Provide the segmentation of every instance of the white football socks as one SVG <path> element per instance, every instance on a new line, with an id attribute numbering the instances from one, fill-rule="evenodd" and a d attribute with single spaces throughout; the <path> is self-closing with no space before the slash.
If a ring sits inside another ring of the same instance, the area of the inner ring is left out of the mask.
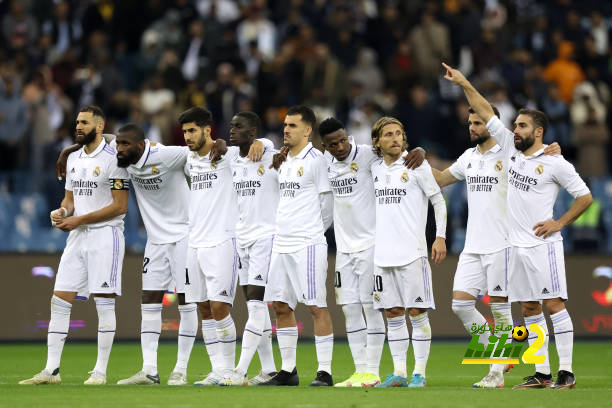
<path id="1" fill-rule="evenodd" d="M 154 376 L 158 374 L 157 365 L 157 354 L 159 339 L 161 333 L 162 317 L 162 303 L 158 303 L 154 304 L 141 304 L 141 343 L 143 359 L 143 370 L 146 374 Z"/>
<path id="2" fill-rule="evenodd" d="M 425 374 L 431 343 L 431 329 L 427 311 L 416 316 L 409 316 L 413 328 L 412 337 L 412 342 L 415 360 L 415 366 L 413 374 L 419 374 L 425 378 Z"/>
<path id="3" fill-rule="evenodd" d="M 385 324 L 382 312 L 374 309 L 372 304 L 364 304 L 363 307 L 366 319 L 367 331 L 367 343 L 366 350 L 367 372 L 379 376 L 379 368 L 386 335 L 385 328 Z"/>
<path id="4" fill-rule="evenodd" d="M 197 333 L 198 327 L 198 318 L 197 305 L 193 303 L 183 305 L 179 305 L 178 308 L 180 315 L 180 321 L 178 333 L 178 342 L 177 361 L 173 371 L 181 373 L 186 375 L 189 359 Z"/>
<path id="5" fill-rule="evenodd" d="M 217 337 L 221 346 L 220 371 L 225 375 L 235 368 L 236 335 L 236 330 L 234 322 L 230 314 L 229 313 L 226 317 L 220 320 L 216 321 L 216 325 Z"/>
<path id="6" fill-rule="evenodd" d="M 206 349 L 209 356 L 210 361 L 211 365 L 211 371 L 219 373 L 219 362 L 221 351 L 221 344 L 218 339 L 217 334 L 216 327 L 216 323 L 214 319 L 208 319 L 206 320 L 202 320 L 202 333 Z"/>
<path id="7" fill-rule="evenodd" d="M 506 334 L 508 336 L 505 344 L 512 343 L 512 330 L 505 330 L 505 328 L 514 326 L 513 325 L 511 310 L 511 303 L 490 303 L 490 307 L 493 315 L 495 326 L 496 328 L 500 327 L 504 328 L 493 334 L 500 339 L 502 335 Z M 490 370 L 492 372 L 503 374 L 505 364 L 492 364 Z M 498 344 L 498 348 L 503 345 Z"/>
<path id="8" fill-rule="evenodd" d="M 559 358 L 559 370 L 564 370 L 572 373 L 573 336 L 573 323 L 566 308 L 561 311 L 550 315 L 553 325 L 556 347 Z"/>
<path id="9" fill-rule="evenodd" d="M 355 372 L 360 373 L 367 371 L 367 353 L 366 355 L 367 338 L 366 323 L 363 316 L 361 304 L 357 304 L 346 304 L 341 307 L 345 316 L 346 332 L 349 345 L 355 366 Z"/>
<path id="10" fill-rule="evenodd" d="M 264 322 L 264 329 L 262 333 L 262 337 L 258 346 L 257 351 L 260 361 L 262 372 L 267 373 L 277 372 L 276 371 L 272 346 L 272 329 L 270 315 L 267 305 L 264 302 L 265 307 Z"/>
<path id="11" fill-rule="evenodd" d="M 48 328 L 48 337 L 47 341 L 48 347 L 48 352 L 47 361 L 45 369 L 51 372 L 59 368 L 62 352 L 69 329 L 70 317 L 72 304 L 54 295 L 51 299 L 51 315 Z"/>
<path id="12" fill-rule="evenodd" d="M 529 324 L 538 324 L 543 327 L 546 334 L 545 344 L 533 355 L 536 356 L 545 356 L 545 360 L 543 364 L 536 364 L 535 367 L 537 372 L 547 375 L 551 374 L 549 359 L 548 347 L 549 341 L 548 330 L 546 321 L 542 312 L 540 314 L 528 317 L 524 317 L 525 325 L 529 331 Z M 535 332 L 530 330 L 528 339 L 529 345 L 532 345 L 536 340 L 539 335 Z"/>
<path id="13" fill-rule="evenodd" d="M 249 300 L 247 303 L 248 315 L 248 319 L 245 326 L 242 339 L 242 345 L 239 362 L 235 370 L 242 375 L 246 374 L 252 359 L 262 338 L 265 322 L 265 314 L 268 313 L 267 306 L 263 301 L 257 300 Z"/>
<path id="14" fill-rule="evenodd" d="M 324 371 L 331 375 L 331 367 L 333 352 L 333 347 L 334 337 L 332 332 L 331 334 L 322 336 L 315 336 L 315 345 L 318 362 L 318 367 L 317 371 Z"/>
<path id="15" fill-rule="evenodd" d="M 94 297 L 98 314 L 98 352 L 96 364 L 93 370 L 105 376 L 116 329 L 115 299 L 113 298 Z"/>
<path id="16" fill-rule="evenodd" d="M 293 327 L 277 328 L 277 337 L 282 361 L 282 365 L 281 369 L 290 373 L 296 368 L 296 353 L 298 337 L 298 330 L 296 326 Z"/>
<path id="17" fill-rule="evenodd" d="M 404 315 L 387 319 L 388 329 L 388 341 L 394 365 L 394 375 L 403 377 L 407 377 L 406 359 L 410 341 L 408 330 L 406 323 L 406 319 Z"/>

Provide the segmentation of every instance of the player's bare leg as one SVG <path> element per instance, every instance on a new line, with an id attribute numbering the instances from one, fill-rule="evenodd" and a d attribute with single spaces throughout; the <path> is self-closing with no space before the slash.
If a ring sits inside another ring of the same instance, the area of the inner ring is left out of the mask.
<path id="1" fill-rule="evenodd" d="M 314 381 L 309 385 L 314 386 L 332 386 L 333 382 L 331 374 L 331 366 L 333 350 L 333 328 L 330 314 L 326 307 L 322 308 L 315 306 L 307 306 L 312 315 L 314 322 L 315 344 L 318 362 L 318 366 L 317 375 Z"/>
<path id="2" fill-rule="evenodd" d="M 54 291 L 51 301 L 51 316 L 48 328 L 48 341 L 47 339 L 48 351 L 47 362 L 44 370 L 29 379 L 20 381 L 19 384 L 24 385 L 51 384 L 61 384 L 61 378 L 59 373 L 60 367 L 61 356 L 69 328 L 70 315 L 72 304 L 77 293 L 75 292 Z"/>
<path id="3" fill-rule="evenodd" d="M 277 336 L 281 357 L 281 371 L 272 379 L 262 384 L 268 386 L 295 386 L 299 385 L 299 379 L 296 367 L 296 354 L 298 335 L 297 325 L 294 313 L 290 306 L 284 302 L 274 301 L 273 305 L 277 320 Z"/>
<path id="4" fill-rule="evenodd" d="M 549 340 L 547 324 L 542 311 L 542 307 L 540 303 L 536 301 L 531 301 L 527 302 L 521 302 L 522 313 L 524 317 L 525 326 L 527 327 L 531 324 L 537 324 L 543 327 L 546 334 L 544 345 L 533 355 L 538 356 L 545 356 L 544 363 L 535 365 L 536 370 L 535 374 L 524 378 L 524 382 L 513 387 L 514 388 L 548 388 L 553 384 L 552 379 L 548 354 L 548 348 Z M 530 333 L 528 339 L 529 345 L 533 344 L 537 338 L 537 333 Z"/>

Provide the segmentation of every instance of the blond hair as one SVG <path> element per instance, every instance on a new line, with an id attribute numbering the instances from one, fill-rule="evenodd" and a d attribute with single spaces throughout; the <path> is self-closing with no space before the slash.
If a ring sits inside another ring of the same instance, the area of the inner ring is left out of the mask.
<path id="1" fill-rule="evenodd" d="M 407 150 L 408 146 L 405 130 L 402 123 L 397 119 L 393 117 L 384 116 L 378 119 L 372 128 L 371 134 L 373 151 L 378 155 L 376 156 L 382 157 L 382 153 L 380 147 L 377 147 L 376 145 L 384 127 L 388 125 L 394 124 L 399 126 L 403 136 L 403 143 L 402 150 Z"/>

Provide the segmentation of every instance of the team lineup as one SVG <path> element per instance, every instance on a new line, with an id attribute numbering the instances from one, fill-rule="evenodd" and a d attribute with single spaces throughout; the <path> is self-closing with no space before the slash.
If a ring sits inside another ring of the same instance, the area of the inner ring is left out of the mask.
<path id="1" fill-rule="evenodd" d="M 194 385 L 206 386 L 298 386 L 300 381 L 296 360 L 298 329 L 294 311 L 299 302 L 307 307 L 313 319 L 318 367 L 310 386 L 424 388 L 427 383 L 427 367 L 432 335 L 428 311 L 436 308 L 425 231 L 430 202 L 435 219 L 435 239 L 431 247 L 431 260 L 438 265 L 446 258 L 446 203 L 440 188 L 465 179 L 467 191 L 468 216 L 465 246 L 459 258 L 453 284 L 452 309 L 468 333 L 488 323 L 476 307 L 477 300 L 487 293 L 496 327 L 512 328 L 511 302 L 520 302 L 525 325 L 539 324 L 547 334 L 544 346 L 535 354 L 545 356 L 543 364 L 535 364 L 535 373 L 513 388 L 574 388 L 577 382 L 572 369 L 573 324 L 564 302 L 568 299 L 561 229 L 575 221 L 593 202 L 589 189 L 555 143 L 547 146 L 541 142 L 549 122 L 544 112 L 521 108 L 511 131 L 499 120 L 499 113 L 459 71 L 443 63 L 446 79 L 462 88 L 470 106 L 468 134 L 475 147 L 466 150 L 451 166 L 441 171 L 430 166 L 421 147 L 408 151 L 403 123 L 393 117 L 382 117 L 372 126 L 372 145 L 356 145 L 340 121 L 330 117 L 318 124 L 313 110 L 301 105 L 289 108 L 284 121 L 283 148 L 278 152 L 270 140 L 258 137 L 262 122 L 254 112 L 238 112 L 230 122 L 229 144 L 211 138 L 212 114 L 204 108 L 192 107 L 178 117 L 187 147 L 151 143 L 136 124 L 123 125 L 114 136 L 104 134 L 104 112 L 92 104 L 81 109 L 76 120 L 76 144 L 62 152 L 57 170 L 65 176 L 65 195 L 59 208 L 50 213 L 52 226 L 70 232 L 59 265 L 51 302 L 46 368 L 21 384 L 61 384 L 60 363 L 74 300 L 93 296 L 98 314 L 98 358 L 84 385 L 104 385 L 116 327 L 115 298 L 120 295 L 124 248 L 123 225 L 131 185 L 134 189 L 147 236 L 142 272 L 141 325 L 142 369 L 117 384 L 152 385 L 161 383 L 156 360 L 162 325 L 162 299 L 166 291 L 176 291 L 180 316 L 176 365 L 166 380 L 168 385 L 186 385 L 188 364 L 199 325 L 213 370 Z M 328 249 L 324 232 L 333 225 L 337 247 L 335 271 L 336 302 L 344 311 L 346 332 L 355 368 L 354 374 L 338 384 L 332 379 L 333 325 L 327 306 Z M 230 312 L 239 286 L 246 297 L 248 313 L 239 359 L 236 365 L 236 328 Z M 473 388 L 504 388 L 504 375 L 512 366 L 492 364 L 484 377 L 473 384 Z M 560 364 L 554 380 L 548 358 L 548 330 L 544 310 L 550 315 Z M 576 199 L 571 208 L 555 221 L 552 208 L 561 187 Z M 267 304 L 273 304 L 281 359 L 279 371 L 273 357 L 272 323 Z M 379 368 L 386 336 L 393 361 L 393 372 L 381 378 Z M 247 372 L 256 352 L 261 363 L 261 372 L 249 380 Z M 324 154 L 310 143 L 316 129 L 322 138 Z M 407 352 L 412 341 L 415 364 L 410 374 L 407 367 Z M 534 332 L 527 340 L 533 345 L 538 335 Z M 487 347 L 486 334 L 477 340 Z M 406 313 L 413 329 L 409 334 Z"/>

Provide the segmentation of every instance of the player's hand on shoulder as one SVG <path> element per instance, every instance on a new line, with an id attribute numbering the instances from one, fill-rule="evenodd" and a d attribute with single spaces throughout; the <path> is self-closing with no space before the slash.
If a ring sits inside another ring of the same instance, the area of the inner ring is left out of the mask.
<path id="1" fill-rule="evenodd" d="M 256 162 L 260 161 L 263 156 L 263 151 L 264 153 L 265 148 L 264 144 L 260 141 L 259 140 L 255 140 L 251 145 L 248 154 L 247 152 L 247 156 L 251 161 Z"/>
<path id="2" fill-rule="evenodd" d="M 222 156 L 226 154 L 228 149 L 225 140 L 221 139 L 217 139 L 214 143 L 209 155 L 209 159 L 213 162 L 219 161 L 222 157 Z"/>
<path id="3" fill-rule="evenodd" d="M 64 148 L 61 152 L 56 162 L 56 173 L 58 180 L 62 180 L 62 178 L 66 176 L 66 171 L 68 156 L 73 152 L 80 149 L 80 145 L 76 144 Z"/>
<path id="4" fill-rule="evenodd" d="M 417 148 L 411 150 L 403 157 L 405 166 L 410 169 L 415 169 L 419 167 L 425 159 L 426 151 L 418 146 Z"/>
<path id="5" fill-rule="evenodd" d="M 446 239 L 441 237 L 437 237 L 432 245 L 432 253 L 431 255 L 432 259 L 436 265 L 439 265 L 446 257 L 447 252 L 446 247 Z"/>
<path id="6" fill-rule="evenodd" d="M 289 149 L 288 147 L 284 146 L 280 149 L 280 152 L 275 154 L 274 154 L 273 158 L 272 163 L 269 167 L 270 169 L 274 168 L 272 169 L 278 170 L 283 162 L 286 160 Z"/>
<path id="7" fill-rule="evenodd" d="M 537 237 L 541 237 L 545 239 L 549 236 L 556 232 L 560 231 L 563 227 L 560 222 L 553 219 L 550 219 L 543 222 L 537 223 L 533 228 Z"/>
<path id="8" fill-rule="evenodd" d="M 553 143 L 547 146 L 544 150 L 544 154 L 552 156 L 557 155 L 561 155 L 562 151 L 560 146 L 557 142 L 553 142 Z"/>

